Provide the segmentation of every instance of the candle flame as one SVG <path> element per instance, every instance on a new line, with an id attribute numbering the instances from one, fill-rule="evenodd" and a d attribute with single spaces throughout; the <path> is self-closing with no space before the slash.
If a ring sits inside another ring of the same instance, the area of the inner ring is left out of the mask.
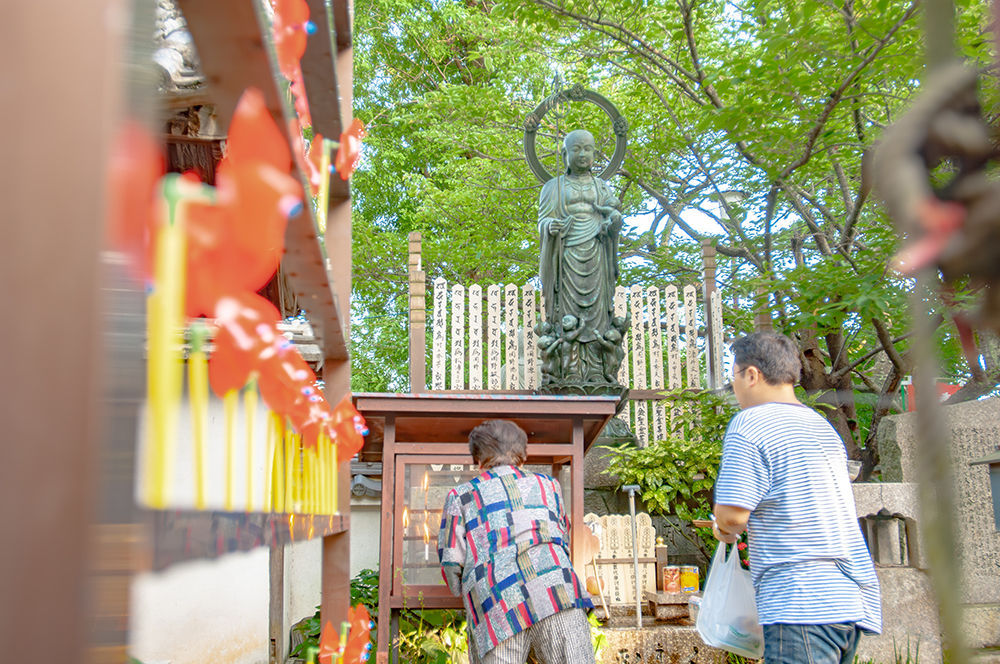
<path id="1" fill-rule="evenodd" d="M 429 477 L 427 472 L 425 472 L 425 474 L 422 487 L 425 492 L 426 492 L 429 486 Z"/>
<path id="2" fill-rule="evenodd" d="M 408 509 L 404 507 L 403 518 L 403 524 L 404 528 L 409 526 L 409 520 Z"/>
<path id="3" fill-rule="evenodd" d="M 425 544 L 429 542 L 430 537 L 427 523 L 426 522 L 423 524 L 424 536 L 424 540 Z"/>

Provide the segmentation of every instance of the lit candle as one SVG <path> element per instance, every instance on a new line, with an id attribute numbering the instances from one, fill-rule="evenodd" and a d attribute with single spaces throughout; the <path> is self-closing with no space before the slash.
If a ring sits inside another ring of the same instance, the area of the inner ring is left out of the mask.
<path id="1" fill-rule="evenodd" d="M 224 509 L 232 512 L 235 492 L 234 482 L 235 462 L 235 433 L 238 403 L 238 390 L 230 390 L 224 397 L 225 434 L 226 448 L 226 472 Z"/>
<path id="2" fill-rule="evenodd" d="M 189 388 L 191 404 L 192 426 L 194 449 L 195 483 L 195 507 L 199 510 L 205 510 L 207 505 L 206 497 L 207 493 L 206 460 L 207 450 L 206 441 L 207 435 L 208 383 L 207 357 L 204 351 L 204 344 L 207 331 L 203 324 L 197 323 L 191 326 L 192 351 L 188 361 L 189 375 Z"/>
<path id="3" fill-rule="evenodd" d="M 253 458 L 254 434 L 257 400 L 258 395 L 255 380 L 251 380 L 244 392 L 244 413 L 246 424 L 247 441 L 246 446 L 246 508 L 248 512 L 253 510 L 253 477 L 254 471 Z"/>

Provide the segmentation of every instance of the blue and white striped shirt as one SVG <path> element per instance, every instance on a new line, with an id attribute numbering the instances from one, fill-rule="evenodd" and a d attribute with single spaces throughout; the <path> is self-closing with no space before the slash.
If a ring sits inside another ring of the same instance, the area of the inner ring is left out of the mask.
<path id="1" fill-rule="evenodd" d="M 855 622 L 865 630 L 881 632 L 881 607 L 879 581 L 858 523 L 843 443 L 829 423 L 813 410 L 798 404 L 768 403 L 742 410 L 731 421 L 724 440 L 722 464 L 715 486 L 715 503 L 751 509 L 748 526 L 751 575 L 757 592 L 758 613 L 761 624 L 823 624 Z"/>

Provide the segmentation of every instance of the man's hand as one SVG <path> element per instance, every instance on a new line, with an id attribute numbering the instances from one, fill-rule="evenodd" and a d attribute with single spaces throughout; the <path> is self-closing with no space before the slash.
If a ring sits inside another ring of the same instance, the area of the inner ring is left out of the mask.
<path id="1" fill-rule="evenodd" d="M 728 505 L 715 505 L 713 517 L 713 533 L 719 541 L 727 543 L 735 543 L 741 533 L 745 530 L 750 514 L 750 510 L 740 507 Z"/>
<path id="2" fill-rule="evenodd" d="M 720 529 L 717 522 L 713 522 L 713 535 L 721 542 L 728 544 L 736 543 L 739 537 L 739 533 L 723 533 Z"/>
<path id="3" fill-rule="evenodd" d="M 558 220 L 560 219 L 552 219 L 549 223 L 549 235 L 558 235 L 563 232 L 569 223 L 569 219 Z"/>

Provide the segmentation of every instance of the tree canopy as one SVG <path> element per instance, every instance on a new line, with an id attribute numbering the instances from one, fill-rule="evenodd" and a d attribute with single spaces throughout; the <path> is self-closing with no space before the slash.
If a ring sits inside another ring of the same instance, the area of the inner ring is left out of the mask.
<path id="1" fill-rule="evenodd" d="M 619 194 L 630 230 L 622 241 L 623 283 L 659 285 L 699 280 L 699 242 L 710 237 L 717 248 L 726 330 L 733 335 L 751 331 L 757 297 L 772 314 L 776 328 L 797 338 L 805 359 L 802 385 L 836 407 L 828 416 L 854 458 L 865 458 L 867 471 L 878 461 L 873 440 L 879 419 L 887 413 L 910 366 L 906 296 L 912 285 L 888 269 L 899 239 L 870 185 L 872 147 L 917 91 L 923 73 L 920 1 L 712 0 L 356 0 L 355 111 L 369 129 L 364 160 L 354 179 L 354 279 L 352 339 L 355 389 L 406 389 L 406 236 L 421 230 L 428 278 L 443 276 L 456 283 L 524 283 L 537 274 L 537 182 L 527 167 L 521 149 L 524 116 L 560 85 L 579 83 L 610 98 L 629 121 L 629 148 L 623 165 L 609 183 Z M 991 340 L 980 336 L 981 366 L 974 371 L 963 359 L 946 311 L 936 302 L 944 374 L 966 385 L 957 398 L 975 398 L 994 389 L 1000 379 L 1000 356 Z M 997 92 L 987 3 L 959 1 L 956 29 L 962 54 L 984 70 L 983 107 L 995 108 Z M 582 124 L 593 131 L 607 157 L 614 139 L 600 112 L 568 105 L 540 128 L 540 154 L 550 171 L 556 170 L 559 134 Z M 949 304 L 961 308 L 961 292 Z"/>

